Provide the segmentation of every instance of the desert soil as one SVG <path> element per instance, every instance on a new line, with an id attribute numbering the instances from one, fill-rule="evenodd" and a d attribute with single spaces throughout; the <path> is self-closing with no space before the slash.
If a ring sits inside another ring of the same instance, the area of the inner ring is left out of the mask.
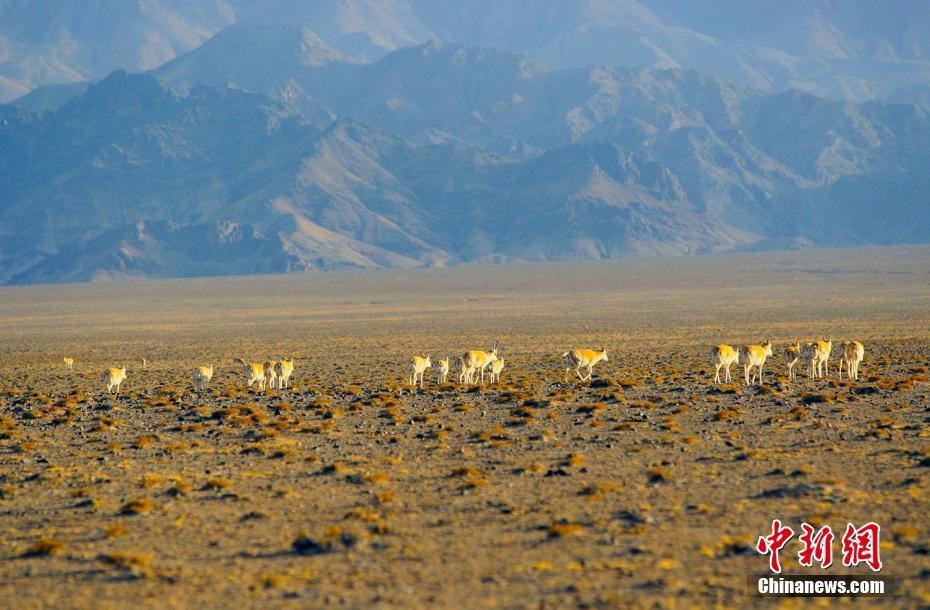
<path id="1" fill-rule="evenodd" d="M 341 605 L 351 607 L 747 607 L 763 601 L 747 597 L 747 575 L 766 573 L 767 560 L 753 549 L 776 517 L 799 533 L 801 522 L 831 526 L 839 539 L 847 523 L 879 522 L 884 573 L 897 579 L 897 596 L 868 605 L 906 607 L 930 606 L 930 544 L 927 531 L 930 484 L 930 247 L 756 254 L 606 263 L 526 265 L 14 288 L 0 288 L 0 604 L 4 607 L 244 607 Z M 489 346 L 498 338 L 506 365 L 501 383 L 472 387 L 437 383 L 434 367 L 422 392 L 407 387 L 405 364 L 418 351 L 438 358 Z M 721 342 L 739 345 L 765 339 L 776 345 L 762 386 L 711 385 L 710 347 Z M 787 344 L 822 336 L 835 340 L 828 377 L 788 381 L 780 350 Z M 294 356 L 298 363 L 289 389 L 260 392 L 245 387 L 233 357 L 254 361 Z M 590 383 L 566 378 L 558 355 L 571 348 L 608 348 Z M 859 382 L 837 379 L 838 342 L 856 338 L 867 346 Z M 101 377 L 105 366 L 126 365 L 129 377 L 118 396 L 104 394 Z M 217 370 L 209 391 L 194 393 L 191 379 L 194 367 L 211 363 Z M 797 537 L 781 553 L 788 573 L 823 573 L 797 564 Z M 867 567 L 844 568 L 838 558 L 827 573 L 868 573 Z"/>

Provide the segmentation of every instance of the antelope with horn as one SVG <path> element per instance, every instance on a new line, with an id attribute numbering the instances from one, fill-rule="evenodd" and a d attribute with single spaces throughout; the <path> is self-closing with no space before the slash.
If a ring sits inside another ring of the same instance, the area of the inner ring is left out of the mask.
<path id="1" fill-rule="evenodd" d="M 721 383 L 720 374 L 721 367 L 724 369 L 724 377 L 723 382 L 727 383 L 731 381 L 730 368 L 733 365 L 738 363 L 739 355 L 736 349 L 728 345 L 720 344 L 711 349 L 712 358 L 715 368 L 714 384 Z"/>
<path id="2" fill-rule="evenodd" d="M 233 362 L 241 366 L 245 375 L 247 382 L 247 386 L 251 388 L 253 383 L 257 383 L 259 391 L 264 391 L 266 380 L 264 363 L 248 363 L 243 359 L 238 357 L 233 359 Z"/>
<path id="3" fill-rule="evenodd" d="M 583 381 L 590 380 L 593 374 L 593 367 L 601 361 L 608 362 L 609 360 L 606 348 L 605 347 L 600 350 L 584 349 L 568 351 L 562 354 L 561 358 L 565 359 L 568 365 L 565 370 L 565 377 L 568 378 L 570 369 L 574 366 L 577 376 Z M 586 367 L 588 371 L 587 376 L 583 376 L 580 371 L 582 367 Z"/>
<path id="4" fill-rule="evenodd" d="M 412 386 L 416 387 L 418 378 L 419 380 L 421 390 L 423 388 L 425 371 L 432 367 L 429 354 L 423 355 L 415 355 L 410 358 L 410 369 L 411 373 L 409 377 L 409 381 Z"/>
<path id="5" fill-rule="evenodd" d="M 759 385 L 763 384 L 763 368 L 767 357 L 773 354 L 771 342 L 762 340 L 760 345 L 749 345 L 743 346 L 740 350 L 740 356 L 744 364 L 744 374 L 746 385 L 750 385 L 750 374 L 753 368 L 758 368 Z M 752 374 L 752 381 L 755 382 L 755 374 Z"/>

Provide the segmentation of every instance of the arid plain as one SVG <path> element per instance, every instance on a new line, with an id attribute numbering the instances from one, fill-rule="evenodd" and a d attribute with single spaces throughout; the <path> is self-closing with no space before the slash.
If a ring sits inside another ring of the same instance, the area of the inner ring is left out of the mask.
<path id="1" fill-rule="evenodd" d="M 897 596 L 873 605 L 926 608 L 930 603 L 930 444 L 930 247 L 914 247 L 736 255 L 621 262 L 551 264 L 11 288 L 0 288 L 0 603 L 5 607 L 249 606 L 452 607 L 742 607 L 762 603 L 746 596 L 746 575 L 766 572 L 767 561 L 752 548 L 777 517 L 798 531 L 801 522 L 831 525 L 840 537 L 847 522 L 882 524 L 883 573 L 897 578 Z M 409 389 L 405 365 L 416 351 L 438 358 L 489 346 L 498 338 L 505 363 L 501 382 L 476 388 L 436 383 L 435 365 L 422 392 Z M 836 347 L 825 379 L 787 381 L 781 347 L 822 336 L 860 340 L 867 346 L 859 382 L 838 381 Z M 717 343 L 744 344 L 765 338 L 776 345 L 762 387 L 734 383 L 713 388 L 709 349 Z M 262 392 L 245 388 L 235 356 L 251 361 L 295 357 L 291 389 Z M 610 352 L 589 383 L 565 379 L 560 354 L 571 348 L 603 346 Z M 118 398 L 103 393 L 103 369 L 125 364 L 129 375 Z M 212 362 L 217 369 L 209 391 L 193 393 L 193 369 Z M 782 553 L 787 572 L 821 573 L 798 567 L 796 537 Z M 865 573 L 836 563 L 827 573 Z"/>

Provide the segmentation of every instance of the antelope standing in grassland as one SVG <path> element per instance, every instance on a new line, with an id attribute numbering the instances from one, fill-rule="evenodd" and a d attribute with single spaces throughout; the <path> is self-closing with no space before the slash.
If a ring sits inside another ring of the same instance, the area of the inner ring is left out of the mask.
<path id="1" fill-rule="evenodd" d="M 247 380 L 247 386 L 251 388 L 253 384 L 257 382 L 259 391 L 264 391 L 265 385 L 265 367 L 263 363 L 248 363 L 243 359 L 238 357 L 233 359 L 233 362 L 242 366 Z"/>
<path id="2" fill-rule="evenodd" d="M 457 363 L 459 374 L 458 379 L 459 383 L 471 383 L 471 378 L 474 373 L 474 369 L 470 367 L 464 356 L 457 358 Z"/>
<path id="3" fill-rule="evenodd" d="M 66 367 L 70 370 L 74 369 L 73 368 L 74 359 L 71 357 L 65 357 L 64 356 L 63 361 L 66 365 Z"/>
<path id="4" fill-rule="evenodd" d="M 848 376 L 850 379 L 859 380 L 858 372 L 859 366 L 864 357 L 864 347 L 862 343 L 858 341 L 845 341 L 841 344 L 842 348 L 839 370 L 839 378 L 842 379 L 843 364 L 846 363 Z"/>
<path id="5" fill-rule="evenodd" d="M 439 368 L 437 372 L 440 384 L 445 384 L 449 373 L 450 364 L 448 356 L 447 357 L 438 361 Z"/>
<path id="6" fill-rule="evenodd" d="M 466 378 L 471 383 L 479 383 L 478 377 L 480 376 L 480 383 L 484 383 L 484 376 L 485 370 L 490 364 L 498 359 L 499 340 L 494 343 L 491 351 L 475 350 L 471 350 L 465 353 L 462 357 L 465 367 L 470 371 Z"/>
<path id="7" fill-rule="evenodd" d="M 788 374 L 789 380 L 796 378 L 796 374 L 793 370 L 793 368 L 801 358 L 801 346 L 799 341 L 794 345 L 786 346 L 784 350 L 784 356 L 788 369 Z"/>
<path id="8" fill-rule="evenodd" d="M 275 389 L 277 380 L 276 367 L 277 361 L 266 361 L 264 364 L 264 372 L 266 387 L 269 389 Z"/>
<path id="9" fill-rule="evenodd" d="M 739 354 L 737 350 L 730 345 L 720 344 L 711 349 L 711 354 L 715 369 L 714 383 L 717 384 L 721 383 L 720 374 L 721 367 L 724 369 L 724 382 L 731 382 L 730 366 L 738 363 L 739 358 Z"/>
<path id="10" fill-rule="evenodd" d="M 278 383 L 278 388 L 281 389 L 287 388 L 289 383 L 289 379 L 293 372 L 296 362 L 292 357 L 290 360 L 284 359 L 276 363 L 274 368 Z"/>
<path id="11" fill-rule="evenodd" d="M 103 379 L 107 389 L 107 393 L 113 393 L 115 387 L 115 393 L 118 394 L 121 383 L 126 379 L 126 367 L 117 368 L 111 367 L 104 372 Z"/>
<path id="12" fill-rule="evenodd" d="M 763 367 L 767 357 L 773 354 L 772 346 L 770 342 L 762 340 L 761 345 L 749 345 L 743 346 L 740 350 L 740 356 L 744 363 L 744 376 L 747 387 L 750 384 L 750 374 L 753 368 L 758 368 L 759 385 L 763 384 Z M 752 374 L 752 381 L 755 382 L 755 374 Z"/>
<path id="13" fill-rule="evenodd" d="M 815 378 L 816 374 L 815 368 L 820 360 L 820 347 L 818 343 L 814 342 L 806 342 L 801 349 L 801 357 L 808 368 L 809 376 L 811 379 Z"/>
<path id="14" fill-rule="evenodd" d="M 497 359 L 491 363 L 490 382 L 492 383 L 500 381 L 500 375 L 503 368 L 504 368 L 505 362 L 503 359 Z"/>
<path id="15" fill-rule="evenodd" d="M 198 367 L 195 371 L 193 377 L 194 385 L 196 390 L 203 390 L 207 389 L 212 378 L 214 370 L 212 363 L 211 365 Z"/>
<path id="16" fill-rule="evenodd" d="M 568 378 L 572 366 L 574 366 L 577 375 L 583 381 L 590 380 L 593 374 L 593 367 L 598 363 L 602 361 L 606 362 L 610 360 L 605 347 L 600 350 L 582 349 L 569 351 L 562 354 L 561 358 L 565 359 L 568 365 L 565 370 L 565 377 Z M 583 367 L 587 367 L 588 371 L 587 376 L 583 376 L 579 370 Z"/>
<path id="17" fill-rule="evenodd" d="M 818 377 L 823 377 L 820 366 L 823 365 L 827 375 L 829 375 L 829 360 L 832 349 L 832 339 L 827 339 L 822 337 L 821 339 L 816 341 L 819 348 L 819 359 L 817 365 Z"/>
<path id="18" fill-rule="evenodd" d="M 410 364 L 411 374 L 408 380 L 413 387 L 416 387 L 418 377 L 421 390 L 423 387 L 425 371 L 432 367 L 429 354 L 427 354 L 423 356 L 416 355 L 410 358 Z"/>

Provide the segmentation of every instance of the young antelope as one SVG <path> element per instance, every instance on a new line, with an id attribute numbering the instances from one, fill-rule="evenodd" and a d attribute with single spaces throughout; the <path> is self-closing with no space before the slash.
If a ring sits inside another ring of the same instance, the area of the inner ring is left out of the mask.
<path id="1" fill-rule="evenodd" d="M 829 375 L 829 360 L 832 349 L 832 339 L 822 338 L 814 343 L 818 344 L 819 352 L 819 358 L 816 365 L 818 374 L 818 377 L 822 377 L 821 366 L 825 369 L 826 374 Z"/>
<path id="2" fill-rule="evenodd" d="M 247 381 L 247 386 L 251 388 L 253 383 L 257 383 L 259 391 L 264 391 L 265 387 L 265 367 L 263 363 L 248 363 L 243 359 L 238 357 L 233 359 L 234 363 L 239 364 L 242 368 Z"/>
<path id="3" fill-rule="evenodd" d="M 117 368 L 111 367 L 104 372 L 103 379 L 107 389 L 107 393 L 113 393 L 114 389 L 116 394 L 118 394 L 121 383 L 126 379 L 126 368 L 124 367 Z"/>
<path id="4" fill-rule="evenodd" d="M 71 357 L 65 357 L 64 356 L 63 361 L 66 365 L 66 367 L 70 370 L 74 369 L 73 368 L 74 359 Z"/>
<path id="5" fill-rule="evenodd" d="M 767 357 L 773 354 L 772 346 L 770 342 L 762 340 L 761 345 L 749 345 L 743 346 L 740 350 L 740 356 L 744 364 L 744 374 L 746 385 L 750 385 L 750 374 L 753 368 L 758 368 L 759 385 L 763 384 L 763 367 Z M 755 373 L 752 376 L 752 382 L 755 382 Z"/>
<path id="6" fill-rule="evenodd" d="M 858 380 L 859 376 L 858 372 L 859 366 L 864 356 L 864 347 L 862 343 L 858 341 L 844 341 L 842 344 L 842 350 L 839 371 L 839 378 L 842 379 L 843 364 L 846 363 L 848 376 L 851 379 Z"/>
<path id="7" fill-rule="evenodd" d="M 195 371 L 193 377 L 194 386 L 197 391 L 207 389 L 212 378 L 214 370 L 212 363 L 211 365 L 198 367 Z"/>
<path id="8" fill-rule="evenodd" d="M 440 384 L 445 384 L 449 373 L 450 365 L 449 358 L 447 357 L 438 361 L 439 367 L 437 372 Z"/>
<path id="9" fill-rule="evenodd" d="M 562 354 L 561 358 L 565 359 L 568 365 L 565 370 L 566 380 L 573 365 L 577 375 L 583 381 L 590 380 L 593 374 L 593 366 L 602 361 L 606 362 L 610 361 L 605 347 L 600 350 L 582 349 L 569 351 Z M 583 376 L 580 370 L 582 367 L 586 367 L 588 371 L 587 376 Z"/>
<path id="10" fill-rule="evenodd" d="M 733 365 L 738 363 L 739 355 L 737 350 L 728 345 L 720 344 L 711 349 L 711 354 L 713 363 L 715 367 L 714 385 L 721 383 L 720 374 L 721 367 L 724 369 L 724 377 L 723 381 L 727 383 L 731 381 L 730 368 Z"/>
<path id="11" fill-rule="evenodd" d="M 789 380 L 796 378 L 796 373 L 794 373 L 793 368 L 800 359 L 801 357 L 801 350 L 800 341 L 794 345 L 786 346 L 784 350 L 784 356 L 788 369 L 788 374 Z"/>
<path id="12" fill-rule="evenodd" d="M 500 374 L 504 366 L 504 359 L 497 359 L 491 363 L 490 382 L 492 383 L 500 381 Z"/>
<path id="13" fill-rule="evenodd" d="M 284 359 L 275 363 L 274 368 L 275 375 L 277 379 L 279 389 L 284 389 L 288 387 L 289 383 L 289 379 L 293 372 L 296 362 L 292 357 L 290 360 Z"/>
<path id="14" fill-rule="evenodd" d="M 432 367 L 430 356 L 427 354 L 423 356 L 416 355 L 410 358 L 410 367 L 411 373 L 409 377 L 410 386 L 416 387 L 418 378 L 419 378 L 420 388 L 423 389 L 425 371 Z"/>

